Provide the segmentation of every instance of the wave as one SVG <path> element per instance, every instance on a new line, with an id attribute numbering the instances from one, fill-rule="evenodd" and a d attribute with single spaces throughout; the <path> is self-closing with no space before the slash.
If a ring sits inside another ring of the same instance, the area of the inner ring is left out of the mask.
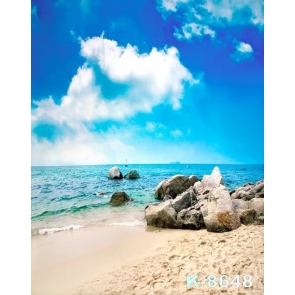
<path id="1" fill-rule="evenodd" d="M 38 233 L 39 235 L 52 234 L 56 232 L 64 231 L 69 230 L 77 230 L 81 228 L 83 228 L 83 226 L 81 225 L 68 225 L 70 226 L 66 226 L 59 228 L 51 228 L 39 229 Z"/>
<path id="2" fill-rule="evenodd" d="M 116 222 L 109 224 L 106 225 L 111 226 L 126 226 L 130 227 L 137 226 L 146 226 L 146 223 L 142 221 L 136 220 L 132 222 Z"/>
<path id="3" fill-rule="evenodd" d="M 35 215 L 31 217 L 31 220 L 35 220 L 41 218 L 41 217 L 57 215 L 64 213 L 74 213 L 82 211 L 87 210 L 98 208 L 106 205 L 106 203 L 98 203 L 100 204 L 95 204 L 85 205 L 78 207 L 77 206 L 73 206 L 69 208 L 65 208 L 57 210 L 49 211 L 47 210 L 41 213 L 42 214 Z"/>

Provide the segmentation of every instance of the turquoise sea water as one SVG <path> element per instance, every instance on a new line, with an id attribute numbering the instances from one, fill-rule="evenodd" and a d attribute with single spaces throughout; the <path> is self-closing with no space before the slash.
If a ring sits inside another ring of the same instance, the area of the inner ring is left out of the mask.
<path id="1" fill-rule="evenodd" d="M 123 165 L 117 165 L 124 175 L 132 169 L 136 169 L 141 177 L 134 180 L 125 179 L 119 180 L 111 180 L 107 177 L 109 169 L 116 165 L 71 166 L 49 167 L 31 167 L 31 223 L 32 235 L 47 234 L 64 230 L 77 229 L 88 226 L 136 226 L 145 225 L 144 209 L 147 204 L 155 202 L 154 191 L 159 182 L 174 175 L 179 174 L 188 176 L 195 175 L 201 178 L 206 174 L 210 174 L 215 166 L 219 166 L 226 187 L 230 190 L 249 182 L 253 183 L 264 178 L 264 165 L 228 165 L 222 164 L 218 165 L 208 164 L 129 164 L 127 168 Z M 114 191 L 124 191 L 135 200 L 120 206 L 112 206 L 108 203 Z"/>

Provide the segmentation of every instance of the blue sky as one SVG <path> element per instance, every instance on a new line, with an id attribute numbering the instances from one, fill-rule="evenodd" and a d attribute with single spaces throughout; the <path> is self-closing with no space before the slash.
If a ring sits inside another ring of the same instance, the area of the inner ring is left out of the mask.
<path id="1" fill-rule="evenodd" d="M 233 1 L 155 0 L 104 1 L 100 0 L 69 0 L 47 1 L 31 1 L 31 139 L 32 165 L 55 165 L 124 163 L 126 158 L 131 163 L 168 163 L 172 161 L 187 163 L 264 163 L 264 24 L 263 1 Z"/>

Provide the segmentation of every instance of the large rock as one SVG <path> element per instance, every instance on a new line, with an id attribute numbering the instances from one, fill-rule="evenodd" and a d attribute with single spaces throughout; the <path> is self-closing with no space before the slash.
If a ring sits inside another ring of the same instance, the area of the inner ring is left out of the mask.
<path id="1" fill-rule="evenodd" d="M 179 195 L 172 201 L 172 205 L 177 213 L 183 209 L 190 207 L 192 204 L 192 202 L 196 200 L 196 195 L 194 192 L 192 187 L 189 188 L 189 189 Z"/>
<path id="2" fill-rule="evenodd" d="M 264 182 L 262 179 L 254 184 L 250 183 L 248 183 L 239 188 L 236 189 L 230 192 L 231 198 L 234 199 L 240 199 L 248 201 L 254 198 L 264 198 Z"/>
<path id="3" fill-rule="evenodd" d="M 190 177 L 189 175 L 189 180 L 190 186 L 194 186 L 193 185 L 200 180 L 199 179 L 197 176 L 193 175 L 191 175 Z"/>
<path id="4" fill-rule="evenodd" d="M 229 231 L 233 230 L 237 228 L 241 225 L 239 215 L 235 212 L 233 204 L 228 191 L 225 187 L 216 187 L 210 191 L 208 201 L 201 209 L 206 227 L 207 231 L 212 232 L 222 232 Z"/>
<path id="5" fill-rule="evenodd" d="M 264 224 L 264 198 L 254 198 L 250 201 L 249 202 L 249 209 L 253 209 L 255 211 L 256 215 L 256 223 L 259 224 Z"/>
<path id="6" fill-rule="evenodd" d="M 132 169 L 134 170 L 130 170 L 124 177 L 124 178 L 131 179 L 135 179 L 140 178 L 140 175 L 139 174 L 136 170 Z"/>
<path id="7" fill-rule="evenodd" d="M 204 175 L 201 182 L 204 188 L 205 187 L 214 188 L 218 187 L 222 184 L 223 186 L 224 182 L 220 172 L 219 168 L 216 166 L 213 170 L 211 174 L 212 175 Z"/>
<path id="8" fill-rule="evenodd" d="M 179 212 L 177 216 L 177 221 L 179 225 L 180 225 L 182 229 L 190 229 L 197 230 L 205 228 L 205 225 L 202 213 L 201 213 L 200 209 L 198 210 L 194 207 L 189 207 L 191 208 L 184 209 Z"/>
<path id="9" fill-rule="evenodd" d="M 191 185 L 188 177 L 187 177 L 183 175 L 175 175 L 169 179 L 163 180 L 157 187 L 155 191 L 155 197 L 160 200 L 162 200 L 163 199 L 165 195 L 169 195 L 173 198 L 187 190 Z"/>
<path id="10" fill-rule="evenodd" d="M 175 210 L 172 205 L 172 201 L 171 200 L 167 200 L 167 201 L 155 204 L 151 204 L 146 207 L 145 210 L 145 216 L 147 223 L 147 225 L 154 226 L 162 228 L 180 228 L 180 226 L 177 222 L 177 214 Z"/>
<path id="11" fill-rule="evenodd" d="M 108 173 L 108 178 L 111 179 L 122 179 L 123 177 L 123 176 L 120 170 L 117 166 L 115 166 L 111 168 Z"/>
<path id="12" fill-rule="evenodd" d="M 232 200 L 232 202 L 234 206 L 234 210 L 244 210 L 249 209 L 249 204 L 248 202 L 241 199 L 236 199 Z"/>
<path id="13" fill-rule="evenodd" d="M 237 209 L 237 212 L 239 217 L 242 224 L 247 225 L 256 223 L 256 214 L 255 210 L 251 209 Z"/>
<path id="14" fill-rule="evenodd" d="M 126 202 L 131 201 L 132 201 L 132 197 L 131 199 L 125 192 L 121 192 L 120 191 L 116 192 L 112 195 L 110 200 L 109 203 L 113 205 L 119 205 Z"/>

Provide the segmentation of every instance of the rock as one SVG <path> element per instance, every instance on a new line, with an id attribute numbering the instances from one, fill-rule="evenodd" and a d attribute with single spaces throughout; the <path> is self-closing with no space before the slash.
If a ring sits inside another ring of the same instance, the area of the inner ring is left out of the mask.
<path id="1" fill-rule="evenodd" d="M 241 199 L 236 199 L 232 200 L 232 202 L 234 206 L 234 210 L 240 210 L 240 209 L 244 210 L 249 209 L 249 205 L 248 202 Z"/>
<path id="2" fill-rule="evenodd" d="M 131 179 L 135 179 L 140 178 L 140 175 L 139 174 L 136 170 L 132 169 L 134 170 L 130 170 L 124 177 L 124 178 Z"/>
<path id="3" fill-rule="evenodd" d="M 254 184 L 250 183 L 244 184 L 242 187 L 238 188 L 237 189 L 230 192 L 232 200 L 233 199 L 237 199 L 250 200 L 254 198 L 264 198 L 264 182 L 262 179 Z"/>
<path id="4" fill-rule="evenodd" d="M 147 223 L 147 225 L 154 226 L 162 228 L 180 228 L 180 226 L 177 222 L 177 214 L 175 210 L 172 205 L 172 201 L 171 200 L 167 200 L 167 201 L 155 204 L 148 205 L 145 209 L 145 216 Z"/>
<path id="5" fill-rule="evenodd" d="M 123 176 L 120 170 L 117 166 L 112 167 L 109 171 L 108 176 L 109 179 L 122 179 L 123 177 Z"/>
<path id="6" fill-rule="evenodd" d="M 162 201 L 163 201 L 163 202 L 171 199 L 173 198 L 169 195 L 165 195 Z"/>
<path id="7" fill-rule="evenodd" d="M 202 180 L 201 182 L 204 188 L 206 187 L 213 188 L 219 187 L 220 184 L 224 185 L 224 182 L 220 172 L 219 168 L 216 166 L 213 170 L 211 174 L 212 175 L 204 175 Z"/>
<path id="8" fill-rule="evenodd" d="M 216 187 L 211 190 L 209 194 L 208 202 L 202 207 L 201 206 L 201 211 L 203 215 L 207 231 L 212 232 L 222 232 L 229 231 L 233 230 L 237 228 L 241 225 L 239 216 L 235 210 L 231 198 L 227 189 L 222 187 Z"/>
<path id="9" fill-rule="evenodd" d="M 240 220 L 242 224 L 247 225 L 256 223 L 256 213 L 254 209 L 237 209 L 237 212 L 239 216 Z"/>
<path id="10" fill-rule="evenodd" d="M 189 180 L 189 178 L 183 175 L 176 175 L 174 176 L 167 180 L 167 179 L 161 182 L 157 187 L 155 191 L 155 197 L 158 199 L 162 200 L 165 195 L 170 195 L 173 199 L 179 194 L 180 194 L 185 191 L 191 186 Z"/>
<path id="11" fill-rule="evenodd" d="M 258 218 L 259 217 L 264 217 L 264 198 L 254 198 L 250 201 L 249 202 L 249 209 L 254 209 L 256 213 L 256 217 Z"/>
<path id="12" fill-rule="evenodd" d="M 183 209 L 190 207 L 192 204 L 192 202 L 196 200 L 196 195 L 194 192 L 192 187 L 189 188 L 189 189 L 179 195 L 172 201 L 172 205 L 177 213 Z"/>
<path id="13" fill-rule="evenodd" d="M 179 225 L 180 225 L 182 229 L 190 229 L 197 230 L 205 228 L 205 224 L 204 221 L 203 216 L 200 210 L 197 210 L 193 207 L 189 207 L 191 208 L 184 209 L 179 212 L 177 216 L 177 221 Z"/>
<path id="14" fill-rule="evenodd" d="M 190 186 L 194 186 L 193 185 L 200 180 L 199 179 L 197 176 L 193 175 L 191 175 L 190 177 L 189 175 L 189 180 Z"/>
<path id="15" fill-rule="evenodd" d="M 118 191 L 120 192 L 116 192 L 111 196 L 111 200 L 109 202 L 110 204 L 115 205 L 119 205 L 125 202 L 131 201 L 134 200 L 130 198 L 125 192 L 122 192 Z"/>
<path id="16" fill-rule="evenodd" d="M 198 195 L 202 194 L 204 189 L 204 188 L 201 182 L 199 181 L 198 181 L 194 183 L 193 188 L 194 192 Z"/>

